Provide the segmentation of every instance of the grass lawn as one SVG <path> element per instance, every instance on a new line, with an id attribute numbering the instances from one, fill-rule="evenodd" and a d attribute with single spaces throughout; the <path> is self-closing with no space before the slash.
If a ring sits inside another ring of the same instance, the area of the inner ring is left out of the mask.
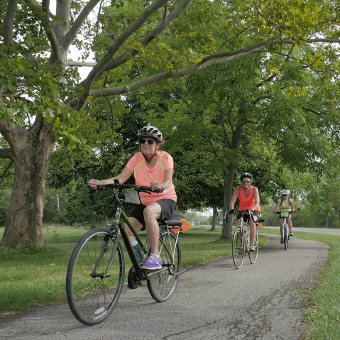
<path id="1" fill-rule="evenodd" d="M 309 297 L 307 301 L 308 309 L 305 316 L 305 321 L 307 324 L 307 328 L 303 338 L 307 340 L 334 339 L 340 339 L 340 235 L 331 235 L 315 233 L 301 232 L 294 231 L 294 237 L 313 240 L 320 241 L 329 245 L 329 259 L 320 272 L 317 277 L 317 283 L 314 287 L 307 291 Z M 266 229 L 262 232 L 277 234 L 278 229 Z"/>
<path id="2" fill-rule="evenodd" d="M 8 313 L 26 310 L 66 299 L 65 281 L 67 266 L 73 249 L 80 238 L 88 229 L 71 227 L 62 227 L 52 228 L 43 228 L 44 247 L 40 248 L 30 247 L 21 250 L 7 249 L 0 249 L 0 316 Z M 220 240 L 221 227 L 217 227 L 216 231 L 202 231 L 202 227 L 196 227 L 180 233 L 180 241 L 183 255 L 181 267 L 186 268 L 231 255 L 231 240 L 225 241 Z M 127 275 L 132 262 L 125 251 L 126 271 L 125 282 L 127 282 Z M 141 238 L 146 240 L 146 232 L 140 232 Z M 267 242 L 264 236 L 261 240 L 262 245 Z M 0 239 L 4 229 L 0 228 Z"/>
<path id="3" fill-rule="evenodd" d="M 88 230 L 86 228 L 66 227 L 50 228 L 43 228 L 43 234 L 45 246 L 41 248 L 28 247 L 22 250 L 0 249 L 0 317 L 14 312 L 27 310 L 66 299 L 65 284 L 66 271 L 69 259 L 75 245 L 83 234 Z M 340 236 L 299 232 L 294 232 L 295 237 L 322 241 L 330 246 L 330 255 L 329 260 L 318 275 L 318 282 L 308 293 L 308 309 L 304 320 L 308 325 L 303 339 L 337 339 L 340 332 Z M 216 227 L 216 231 L 203 231 L 201 226 L 182 232 L 180 236 L 183 258 L 183 267 L 186 268 L 231 255 L 231 241 L 220 241 L 221 227 Z M 267 243 L 267 238 L 260 235 L 259 239 L 261 247 Z M 126 266 L 126 276 L 130 265 L 127 254 L 125 254 Z M 266 229 L 262 232 L 269 233 L 278 233 L 277 229 Z M 4 229 L 0 228 L 0 239 Z M 142 238 L 146 238 L 145 234 L 141 233 Z"/>

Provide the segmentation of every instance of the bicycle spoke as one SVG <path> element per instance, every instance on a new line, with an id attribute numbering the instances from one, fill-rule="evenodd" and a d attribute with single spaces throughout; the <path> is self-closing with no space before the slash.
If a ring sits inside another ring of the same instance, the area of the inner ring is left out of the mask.
<path id="1" fill-rule="evenodd" d="M 242 267 L 244 261 L 245 251 L 245 242 L 244 233 L 243 233 L 241 228 L 237 228 L 234 233 L 233 237 L 232 246 L 232 251 L 233 261 L 236 268 L 238 269 Z"/>
<path id="2" fill-rule="evenodd" d="M 70 260 L 67 273 L 66 286 L 68 300 L 71 310 L 76 318 L 81 322 L 88 325 L 96 324 L 102 321 L 110 314 L 117 303 L 122 290 L 124 278 L 124 262 L 122 248 L 119 243 L 117 247 L 117 251 L 113 254 L 114 243 L 110 236 L 110 230 L 103 228 L 95 228 L 84 235 L 75 248 Z"/>
<path id="3" fill-rule="evenodd" d="M 284 226 L 284 245 L 286 251 L 288 248 L 288 226 L 286 223 Z"/>
<path id="4" fill-rule="evenodd" d="M 179 273 L 181 270 L 181 250 L 177 236 L 173 231 L 165 229 L 160 232 L 159 243 L 159 250 L 162 261 L 162 269 L 155 271 L 147 272 L 147 283 L 149 291 L 154 300 L 158 302 L 163 302 L 170 298 L 170 297 L 174 292 L 179 280 Z"/>

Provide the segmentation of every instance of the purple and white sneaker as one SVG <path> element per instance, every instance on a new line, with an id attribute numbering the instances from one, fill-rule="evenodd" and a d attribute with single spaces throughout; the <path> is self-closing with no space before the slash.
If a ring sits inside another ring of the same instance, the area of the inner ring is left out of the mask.
<path id="1" fill-rule="evenodd" d="M 162 267 L 162 261 L 159 255 L 150 255 L 148 259 L 141 267 L 141 269 L 154 270 L 163 268 Z"/>

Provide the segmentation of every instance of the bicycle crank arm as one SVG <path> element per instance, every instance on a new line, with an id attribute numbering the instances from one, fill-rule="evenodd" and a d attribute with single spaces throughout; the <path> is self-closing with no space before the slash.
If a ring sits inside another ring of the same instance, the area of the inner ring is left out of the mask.
<path id="1" fill-rule="evenodd" d="M 166 267 L 161 268 L 163 269 L 153 270 L 145 270 L 144 268 L 144 272 L 145 271 L 147 276 L 150 276 L 161 273 L 168 270 L 168 268 Z"/>
<path id="2" fill-rule="evenodd" d="M 176 276 L 182 273 L 187 271 L 189 269 L 186 269 L 182 270 L 179 272 L 170 274 Z"/>
<path id="3" fill-rule="evenodd" d="M 91 273 L 90 275 L 93 279 L 94 278 L 98 277 L 102 279 L 110 277 L 112 275 L 99 274 L 95 273 Z"/>

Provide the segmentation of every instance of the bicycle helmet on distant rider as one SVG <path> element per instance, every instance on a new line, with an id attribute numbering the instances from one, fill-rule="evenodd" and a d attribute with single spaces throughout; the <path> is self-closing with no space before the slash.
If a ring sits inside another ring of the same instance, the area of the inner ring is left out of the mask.
<path id="1" fill-rule="evenodd" d="M 253 176 L 249 173 L 245 172 L 247 173 L 243 173 L 240 177 L 241 182 L 244 178 L 248 178 L 252 180 L 253 178 Z"/>
<path id="2" fill-rule="evenodd" d="M 289 195 L 289 190 L 282 189 L 284 190 L 281 191 L 281 195 Z"/>
<path id="3" fill-rule="evenodd" d="M 163 137 L 161 132 L 155 127 L 150 124 L 147 125 L 143 127 L 139 130 L 137 135 L 139 140 L 144 137 L 148 137 L 156 140 L 156 142 L 161 142 L 163 141 Z"/>

